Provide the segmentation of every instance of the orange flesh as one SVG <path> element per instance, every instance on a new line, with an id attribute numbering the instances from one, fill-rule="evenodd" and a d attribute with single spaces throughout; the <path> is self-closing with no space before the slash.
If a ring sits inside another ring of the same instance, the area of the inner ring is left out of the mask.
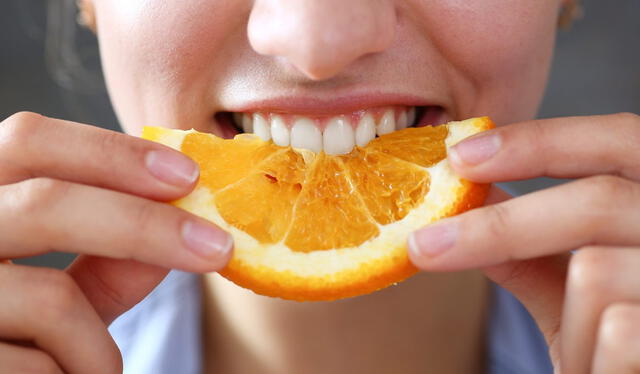
<path id="1" fill-rule="evenodd" d="M 364 148 L 357 147 L 348 155 L 332 156 L 321 153 L 306 161 L 301 154 L 289 148 L 278 147 L 269 142 L 248 138 L 232 141 L 201 134 L 190 134 L 185 137 L 181 150 L 199 164 L 202 171 L 199 184 L 205 186 L 213 193 L 216 207 L 224 220 L 263 243 L 276 243 L 282 241 L 294 251 L 303 252 L 359 246 L 379 234 L 378 224 L 387 225 L 403 218 L 422 201 L 429 190 L 430 175 L 422 168 L 433 165 L 446 157 L 445 139 L 448 133 L 446 126 L 426 127 L 401 130 L 373 140 Z"/>

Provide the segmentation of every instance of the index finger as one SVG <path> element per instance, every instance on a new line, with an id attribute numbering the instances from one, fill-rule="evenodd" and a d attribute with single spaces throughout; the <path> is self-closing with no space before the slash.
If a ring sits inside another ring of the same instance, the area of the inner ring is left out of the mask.
<path id="1" fill-rule="evenodd" d="M 600 174 L 609 174 L 620 175 L 633 180 L 640 180 L 640 146 L 640 116 L 629 113 L 622 113 L 612 115 L 547 119 L 524 122 L 493 129 L 468 138 L 455 145 L 449 152 L 449 160 L 457 173 L 468 179 L 479 182 L 495 182 L 524 179 L 542 176 L 558 178 L 574 178 Z"/>
<path id="2" fill-rule="evenodd" d="M 194 186 L 199 174 L 198 165 L 182 153 L 160 144 L 87 125 L 49 118 L 37 114 L 24 112 L 13 115 L 0 123 L 0 185 L 14 183 L 33 178 L 44 177 L 100 187 L 136 195 L 156 200 L 169 201 L 186 195 Z"/>

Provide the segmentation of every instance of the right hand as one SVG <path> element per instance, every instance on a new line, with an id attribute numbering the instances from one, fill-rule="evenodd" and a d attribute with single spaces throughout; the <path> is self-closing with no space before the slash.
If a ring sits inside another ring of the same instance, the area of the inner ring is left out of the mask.
<path id="1" fill-rule="evenodd" d="M 122 371 L 122 361 L 118 350 L 107 330 L 108 324 L 142 299 L 162 280 L 170 268 L 196 272 L 216 271 L 224 267 L 231 255 L 231 238 L 211 223 L 165 203 L 188 194 L 194 187 L 198 173 L 197 165 L 181 153 L 159 144 L 99 128 L 53 119 L 30 113 L 18 113 L 0 123 L 0 373 L 117 373 Z M 63 251 L 81 254 L 66 271 L 10 264 L 9 259 L 36 255 L 51 251 Z"/>

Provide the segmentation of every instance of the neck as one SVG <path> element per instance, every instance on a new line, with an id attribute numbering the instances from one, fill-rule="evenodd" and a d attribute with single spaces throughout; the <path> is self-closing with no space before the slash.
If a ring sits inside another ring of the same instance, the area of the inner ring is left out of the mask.
<path id="1" fill-rule="evenodd" d="M 205 373 L 351 373 L 355 372 L 378 373 L 398 372 L 479 373 L 483 371 L 485 313 L 488 297 L 488 285 L 477 271 L 452 274 L 420 274 L 396 286 L 365 296 L 333 302 L 293 302 L 259 296 L 238 287 L 214 274 L 204 276 L 204 341 Z"/>

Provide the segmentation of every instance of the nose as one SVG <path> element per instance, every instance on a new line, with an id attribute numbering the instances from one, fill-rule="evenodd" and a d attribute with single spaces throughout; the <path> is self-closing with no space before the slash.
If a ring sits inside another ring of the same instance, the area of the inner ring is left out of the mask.
<path id="1" fill-rule="evenodd" d="M 278 56 L 287 60 L 305 75 L 314 80 L 323 80 L 334 76 L 364 55 L 383 51 L 391 45 L 394 39 L 396 26 L 396 13 L 392 0 L 256 0 L 252 9 L 248 26 L 248 38 L 253 49 L 260 54 Z"/>

